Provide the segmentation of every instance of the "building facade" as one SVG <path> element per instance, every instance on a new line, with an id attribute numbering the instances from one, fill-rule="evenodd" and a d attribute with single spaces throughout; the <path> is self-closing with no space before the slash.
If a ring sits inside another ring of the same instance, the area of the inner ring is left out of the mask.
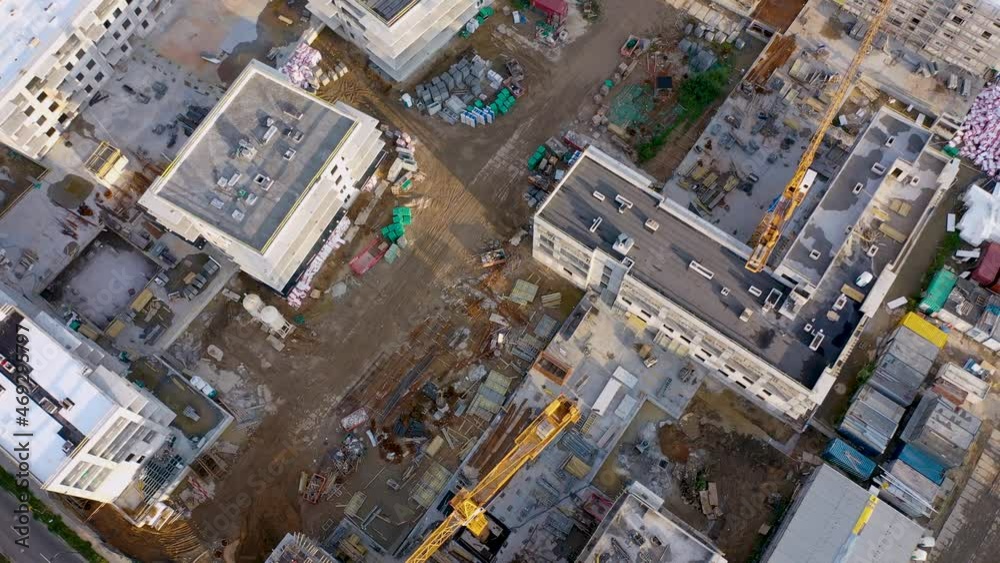
<path id="1" fill-rule="evenodd" d="M 133 36 L 143 37 L 149 33 L 173 0 L 15 0 L 4 3 L 1 19 L 3 60 L 0 64 L 0 141 L 36 158 L 45 154 L 56 142 L 89 99 L 105 86 L 114 66 L 130 54 L 129 39 Z"/>
<path id="2" fill-rule="evenodd" d="M 363 50 L 374 64 L 393 81 L 404 81 L 411 77 L 414 72 L 432 60 L 433 56 L 483 7 L 492 4 L 492 0 L 309 0 L 306 7 L 328 27 Z"/>
<path id="3" fill-rule="evenodd" d="M 968 0 L 944 2 L 933 0 L 895 0 L 884 25 L 891 34 L 932 58 L 956 65 L 977 76 L 985 76 L 989 71 L 997 69 L 1000 58 L 1000 5 L 994 0 Z M 849 12 L 867 19 L 874 14 L 880 2 L 876 0 L 846 0 L 838 3 Z"/>
<path id="4" fill-rule="evenodd" d="M 534 224 L 533 257 L 577 286 L 597 292 L 619 312 L 638 321 L 655 333 L 655 341 L 674 353 L 691 358 L 742 395 L 793 424 L 803 424 L 829 391 L 834 377 L 830 368 L 809 344 L 781 326 L 786 309 L 781 306 L 791 290 L 767 274 L 751 274 L 743 268 L 745 259 L 728 250 L 713 234 L 711 226 L 682 213 L 650 188 L 654 181 L 591 146 L 536 213 Z"/>
<path id="5" fill-rule="evenodd" d="M 241 74 L 162 175 L 158 177 L 139 201 L 160 223 L 191 242 L 201 238 L 222 250 L 245 272 L 278 291 L 285 291 L 336 219 L 343 216 L 356 199 L 384 147 L 377 120 L 341 102 L 330 104 L 290 84 L 275 70 L 254 60 Z"/>
<path id="6" fill-rule="evenodd" d="M 30 304 L 12 305 L 19 300 L 9 290 L 0 288 L 0 352 L 5 360 L 0 363 L 0 406 L 3 410 L 0 418 L 4 431 L 0 436 L 0 447 L 14 460 L 22 459 L 18 435 L 30 434 L 29 474 L 46 491 L 108 503 L 122 496 L 169 435 L 168 426 L 175 416 L 171 410 L 146 391 L 131 384 L 112 368 L 114 361 L 89 340 L 83 338 L 46 313 L 35 310 L 29 315 Z M 17 410 L 22 392 L 30 398 L 26 413 Z M 18 369 L 28 372 L 30 381 L 18 380 Z"/>

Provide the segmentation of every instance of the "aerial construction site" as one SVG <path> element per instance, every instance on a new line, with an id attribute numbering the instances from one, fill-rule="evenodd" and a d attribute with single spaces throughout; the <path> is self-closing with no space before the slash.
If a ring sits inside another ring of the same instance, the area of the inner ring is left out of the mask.
<path id="1" fill-rule="evenodd" d="M 15 0 L 2 21 L 7 51 L 0 86 L 0 370 L 9 384 L 3 450 L 8 494 L 32 507 L 30 549 L 15 526 L 0 543 L 0 554 L 13 561 L 50 561 L 63 554 L 87 561 L 450 562 L 708 562 L 991 561 L 997 545 L 1000 398 L 993 389 L 1000 341 L 999 119 L 1000 9 L 987 2 L 940 3 L 905 0 L 632 0 L 627 8 L 606 0 L 364 0 L 322 1 L 60 0 L 51 4 Z M 17 431 L 33 435 L 30 468 L 18 467 Z"/>

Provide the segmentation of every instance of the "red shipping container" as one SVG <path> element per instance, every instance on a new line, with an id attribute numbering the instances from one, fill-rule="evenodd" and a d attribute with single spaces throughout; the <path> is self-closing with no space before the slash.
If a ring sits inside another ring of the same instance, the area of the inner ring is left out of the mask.
<path id="1" fill-rule="evenodd" d="M 1000 272 L 1000 244 L 991 242 L 982 249 L 982 253 L 976 267 L 970 276 L 971 279 L 982 286 L 989 287 L 994 285 Z"/>

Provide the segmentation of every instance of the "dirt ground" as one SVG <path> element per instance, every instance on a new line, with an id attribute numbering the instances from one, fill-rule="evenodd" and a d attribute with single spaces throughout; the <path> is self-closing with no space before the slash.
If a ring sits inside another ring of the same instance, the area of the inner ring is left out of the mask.
<path id="1" fill-rule="evenodd" d="M 629 479 L 635 478 L 664 497 L 667 508 L 682 520 L 712 539 L 730 561 L 750 561 L 766 537 L 758 533 L 762 526 L 774 524 L 789 502 L 798 482 L 812 467 L 799 461 L 802 452 L 818 454 L 823 444 L 823 437 L 813 432 L 801 435 L 791 458 L 769 444 L 769 440 L 785 436 L 774 436 L 773 419 L 756 409 L 742 405 L 731 391 L 712 391 L 703 387 L 697 394 L 682 419 L 676 424 L 661 424 L 667 415 L 650 403 L 646 403 L 598 474 L 594 484 L 613 498 Z M 706 489 L 709 483 L 716 483 L 722 516 L 709 518 L 703 513 L 698 492 Z M 645 436 L 641 428 L 644 424 L 659 448 L 651 447 L 652 455 L 636 455 L 634 445 Z"/>
<path id="2" fill-rule="evenodd" d="M 344 263 L 370 239 L 366 232 L 328 261 L 315 286 L 322 291 L 342 281 L 347 293 L 335 299 L 329 292 L 295 312 L 251 281 L 243 280 L 243 291 L 257 291 L 291 317 L 302 315 L 303 323 L 280 354 L 264 343 L 264 335 L 233 322 L 232 308 L 218 298 L 170 351 L 183 366 L 200 359 L 209 343 L 226 352 L 220 368 L 243 371 L 249 385 L 265 384 L 273 393 L 277 410 L 260 423 L 226 478 L 215 484 L 214 498 L 195 509 L 191 522 L 206 545 L 215 548 L 223 538 L 239 542 L 238 557 L 261 559 L 288 530 L 304 530 L 320 537 L 331 523 L 317 520 L 296 494 L 300 471 L 315 466 L 327 443 L 339 439 L 338 419 L 360 404 L 369 404 L 372 391 L 386 384 L 370 378 L 395 378 L 398 374 L 370 373 L 377 361 L 400 351 L 411 353 L 421 345 L 422 331 L 437 319 L 464 316 L 465 306 L 449 289 L 480 274 L 476 255 L 489 241 L 506 239 L 527 223 L 531 213 L 523 201 L 526 172 L 524 161 L 541 142 L 571 126 L 584 130 L 591 114 L 581 110 L 619 62 L 618 48 L 628 35 L 680 19 L 675 11 L 657 0 L 640 0 L 593 23 L 579 39 L 555 53 L 544 53 L 525 39 L 491 34 L 499 17 L 467 41 L 457 40 L 450 52 L 457 53 L 471 45 L 487 58 L 510 52 L 526 66 L 528 91 L 512 113 L 485 130 L 450 125 L 403 108 L 383 84 L 374 81 L 356 52 L 328 31 L 315 44 L 328 60 L 345 60 L 352 72 L 319 93 L 321 97 L 345 101 L 419 138 L 416 157 L 427 178 L 416 186 L 417 193 L 430 199 L 431 207 L 416 212 L 408 237 L 413 244 L 393 265 L 380 264 L 361 278 L 349 274 Z M 372 214 L 371 229 L 381 226 L 381 207 Z M 529 239 L 522 244 L 524 262 L 530 264 Z M 128 554 L 130 545 L 117 545 Z"/>
<path id="3" fill-rule="evenodd" d="M 754 18 L 770 26 L 778 32 L 784 32 L 790 26 L 806 3 L 806 0 L 764 0 L 757 7 L 753 15 Z"/>

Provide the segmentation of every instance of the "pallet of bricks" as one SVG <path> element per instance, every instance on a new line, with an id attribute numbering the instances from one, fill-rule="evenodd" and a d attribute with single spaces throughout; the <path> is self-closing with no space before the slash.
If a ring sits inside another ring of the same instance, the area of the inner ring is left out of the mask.
<path id="1" fill-rule="evenodd" d="M 413 221 L 411 208 L 403 207 L 395 207 L 392 212 L 392 223 L 382 228 L 381 231 L 383 238 L 391 243 L 391 245 L 385 254 L 384 259 L 391 264 L 399 257 L 400 251 L 408 246 L 409 242 L 405 235 L 407 226 L 411 225 Z"/>

